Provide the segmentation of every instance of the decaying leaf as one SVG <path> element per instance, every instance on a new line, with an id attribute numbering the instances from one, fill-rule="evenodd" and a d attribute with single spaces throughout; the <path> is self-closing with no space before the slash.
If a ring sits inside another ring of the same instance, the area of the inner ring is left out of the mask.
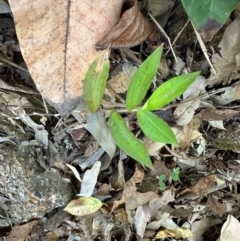
<path id="1" fill-rule="evenodd" d="M 157 154 L 159 151 L 165 144 L 158 142 L 156 142 L 148 138 L 145 138 L 144 140 L 144 144 L 146 147 L 149 155 L 152 156 L 157 155 Z"/>
<path id="2" fill-rule="evenodd" d="M 227 20 L 230 14 L 239 2 L 238 0 L 232 0 L 228 1 L 222 0 L 214 1 L 216 0 L 203 0 L 199 1 L 191 0 L 182 0 L 182 3 L 186 12 L 193 23 L 194 26 L 199 32 L 205 41 L 209 41 L 211 40 L 213 36 Z"/>
<path id="3" fill-rule="evenodd" d="M 69 114 L 78 104 L 79 98 L 82 94 L 83 80 L 90 63 L 102 55 L 102 51 L 96 51 L 94 47 L 95 43 L 106 35 L 109 31 L 118 21 L 120 14 L 123 0 L 105 1 L 91 0 L 81 1 L 77 0 L 69 1 L 60 1 L 22 0 L 18 1 L 10 0 L 10 4 L 16 26 L 17 33 L 21 48 L 22 53 L 31 75 L 37 87 L 45 99 L 57 109 L 62 115 Z"/>
<path id="4" fill-rule="evenodd" d="M 82 182 L 80 194 L 77 196 L 81 196 L 90 197 L 93 193 L 97 180 L 98 175 L 100 170 L 101 164 L 100 160 L 99 162 L 98 160 L 92 167 L 91 169 L 86 171 L 84 174 L 83 180 Z"/>
<path id="5" fill-rule="evenodd" d="M 240 83 L 238 82 L 232 86 L 226 87 L 225 92 L 218 95 L 214 95 L 209 97 L 209 101 L 210 100 L 216 105 L 226 105 L 238 99 L 240 99 Z"/>
<path id="6" fill-rule="evenodd" d="M 156 41 L 156 33 L 153 27 L 148 20 L 143 16 L 138 7 L 137 2 L 123 14 L 120 19 L 118 24 L 109 32 L 107 36 L 106 36 L 96 43 L 96 46 L 102 48 L 107 48 L 110 46 L 114 48 L 133 47 L 139 44 L 151 35 Z"/>
<path id="7" fill-rule="evenodd" d="M 179 145 L 180 148 L 184 149 L 190 145 L 193 141 L 197 141 L 203 139 L 202 134 L 198 131 L 200 122 L 198 118 L 193 117 L 193 119 L 186 125 L 182 127 L 181 128 L 177 126 L 172 128 L 175 134 L 178 141 Z"/>
<path id="8" fill-rule="evenodd" d="M 213 86 L 217 84 L 226 83 L 232 79 L 236 79 L 240 77 L 239 72 L 240 74 L 240 67 L 239 63 L 236 58 L 237 55 L 240 51 L 240 31 L 236 31 L 236 29 L 240 29 L 240 19 L 236 18 L 226 29 L 224 33 L 223 37 L 218 47 L 221 49 L 220 52 L 221 56 L 217 53 L 213 54 L 212 58 L 213 64 L 214 67 L 217 73 L 218 74 L 214 75 L 213 72 L 208 80 L 209 85 Z"/>
<path id="9" fill-rule="evenodd" d="M 201 193 L 207 192 L 207 191 L 213 184 L 216 178 L 216 176 L 215 174 L 211 174 L 200 178 L 196 184 L 185 189 L 177 194 L 176 197 L 178 197 L 186 193 L 200 194 Z"/>
<path id="10" fill-rule="evenodd" d="M 158 194 L 155 193 L 157 192 L 149 191 L 144 193 L 136 192 L 132 193 L 126 200 L 126 210 L 131 210 L 143 205 L 149 202 L 154 199 L 159 197 Z"/>
<path id="11" fill-rule="evenodd" d="M 83 181 L 81 179 L 79 173 L 75 167 L 69 164 L 66 164 L 71 170 L 74 174 L 77 179 L 81 182 Z"/>
<path id="12" fill-rule="evenodd" d="M 223 225 L 221 231 L 220 241 L 229 241 L 227 240 L 235 241 L 239 241 L 240 239 L 240 232 L 239 234 L 240 225 L 239 221 L 234 217 L 232 215 L 228 215 L 228 217 L 226 221 Z"/>
<path id="13" fill-rule="evenodd" d="M 221 109 L 219 110 L 211 108 L 208 108 L 201 110 L 201 112 L 200 112 L 202 120 L 208 121 L 217 120 L 225 120 L 230 118 L 238 114 L 240 112 L 235 110 L 229 109 Z"/>
<path id="14" fill-rule="evenodd" d="M 130 82 L 130 78 L 126 73 L 122 71 L 123 72 L 121 72 L 115 76 L 114 76 L 108 81 L 108 85 L 117 93 L 125 93 L 127 90 Z"/>
<path id="15" fill-rule="evenodd" d="M 144 177 L 144 172 L 143 172 L 137 168 L 136 169 L 134 175 L 132 176 L 130 180 L 127 181 L 120 200 L 114 201 L 113 205 L 112 210 L 113 211 L 120 205 L 126 202 L 126 200 L 132 197 L 136 192 L 136 188 L 135 184 L 138 183 L 142 182 L 142 181 Z M 129 203 L 129 207 L 131 210 L 132 206 L 132 203 L 133 202 Z M 144 204 L 145 202 L 141 203 Z M 134 203 L 133 204 L 134 206 Z"/>
<path id="16" fill-rule="evenodd" d="M 221 120 L 217 121 L 209 121 L 209 124 L 215 128 L 222 129 L 220 130 L 225 130 L 225 128 L 223 124 L 223 121 Z"/>
<path id="17" fill-rule="evenodd" d="M 80 123 L 84 123 L 82 122 L 87 121 L 85 128 L 86 129 L 91 133 L 101 146 L 108 154 L 112 159 L 114 155 L 116 150 L 116 145 L 114 141 L 110 132 L 109 127 L 106 122 L 106 120 L 102 112 L 98 111 L 98 112 L 94 114 L 90 113 L 86 113 L 87 108 L 83 101 L 82 101 L 75 111 L 73 111 L 72 114 L 79 122 Z"/>
<path id="18" fill-rule="evenodd" d="M 202 239 L 202 235 L 213 226 L 218 224 L 222 223 L 222 220 L 218 218 L 202 218 L 201 220 L 194 222 L 193 223 L 191 226 L 191 231 L 193 236 L 189 238 L 189 241 L 197 241 Z"/>
<path id="19" fill-rule="evenodd" d="M 226 205 L 225 203 L 221 203 L 215 195 L 211 195 L 213 196 L 209 196 L 206 204 L 211 211 L 220 216 L 224 214 L 227 210 Z"/>
<path id="20" fill-rule="evenodd" d="M 189 101 L 185 103 L 180 103 L 180 105 L 176 108 L 174 112 L 174 116 L 176 119 L 177 124 L 181 126 L 187 125 L 192 119 L 195 113 L 195 111 L 200 105 L 200 100 L 201 99 L 197 98 Z"/>
<path id="21" fill-rule="evenodd" d="M 74 200 L 71 201 L 64 210 L 71 214 L 79 217 L 91 214 L 95 212 L 102 207 L 102 203 L 99 199 L 91 197 L 82 197 L 82 198 Z"/>
<path id="22" fill-rule="evenodd" d="M 150 217 L 149 205 L 147 204 L 146 204 L 142 206 L 137 207 L 136 214 L 134 218 L 134 222 L 137 234 L 138 234 L 142 239 L 146 228 L 147 222 L 149 221 Z"/>
<path id="23" fill-rule="evenodd" d="M 149 205 L 151 216 L 152 219 L 156 218 L 157 212 L 161 207 L 166 205 L 174 200 L 175 200 L 173 191 L 169 189 L 163 192 L 161 197 L 154 199 L 151 200 L 149 204 Z"/>
<path id="24" fill-rule="evenodd" d="M 197 96 L 207 91 L 205 90 L 206 84 L 206 78 L 200 75 L 197 78 L 194 82 L 183 94 L 183 100 L 187 98 L 195 98 L 183 103 L 180 103 L 176 109 L 175 108 L 174 115 L 175 117 L 178 125 L 183 126 L 188 124 L 192 119 L 195 113 L 195 111 L 200 105 L 200 100 Z"/>
<path id="25" fill-rule="evenodd" d="M 29 237 L 29 233 L 30 233 L 34 225 L 35 225 L 39 222 L 35 220 L 34 221 L 26 223 L 26 224 L 19 226 L 18 225 L 13 227 L 10 233 L 5 239 L 6 241 L 23 240 L 27 239 Z"/>
<path id="26" fill-rule="evenodd" d="M 170 237 L 177 239 L 181 239 L 181 238 L 185 239 L 191 237 L 192 235 L 191 231 L 187 228 L 179 228 L 175 229 L 164 229 L 158 232 L 156 236 L 157 239 L 159 239 L 172 238 Z"/>

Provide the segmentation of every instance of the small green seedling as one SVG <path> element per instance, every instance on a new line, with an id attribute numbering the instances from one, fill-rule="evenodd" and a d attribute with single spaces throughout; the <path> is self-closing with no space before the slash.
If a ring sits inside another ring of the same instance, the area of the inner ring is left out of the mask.
<path id="1" fill-rule="evenodd" d="M 165 174 L 161 174 L 158 176 L 159 182 L 159 189 L 163 191 L 166 189 L 166 185 L 164 181 L 165 181 L 166 177 L 166 175 Z"/>
<path id="2" fill-rule="evenodd" d="M 171 177 L 173 181 L 178 181 L 179 180 L 180 168 L 178 167 L 176 168 L 174 168 L 170 174 Z"/>
<path id="3" fill-rule="evenodd" d="M 169 144 L 178 145 L 178 143 L 174 133 L 167 123 L 151 111 L 158 110 L 182 94 L 196 79 L 200 72 L 196 72 L 175 77 L 169 80 L 156 89 L 144 104 L 140 106 L 145 97 L 159 66 L 162 53 L 162 46 L 160 46 L 142 63 L 132 78 L 127 93 L 126 102 L 126 106 L 129 112 L 135 112 L 134 108 L 137 107 L 137 119 L 140 127 L 145 135 L 154 141 Z M 142 164 L 152 169 L 152 164 L 146 148 L 130 131 L 127 127 L 121 115 L 114 111 L 110 114 L 109 121 L 110 131 L 118 147 L 131 157 Z M 101 104 L 103 93 L 108 76 L 109 67 L 109 63 L 105 58 L 99 65 L 99 60 L 95 60 L 89 69 L 84 79 L 83 94 L 84 100 L 90 111 L 94 113 L 98 109 Z"/>

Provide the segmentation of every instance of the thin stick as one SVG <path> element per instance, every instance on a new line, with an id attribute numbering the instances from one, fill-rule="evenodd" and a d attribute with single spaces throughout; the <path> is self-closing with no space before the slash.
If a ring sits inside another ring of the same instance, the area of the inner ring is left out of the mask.
<path id="1" fill-rule="evenodd" d="M 180 31 L 175 38 L 172 44 L 174 46 L 176 42 L 182 33 L 183 31 L 186 27 L 190 21 L 191 20 L 188 20 Z M 166 53 L 166 56 L 170 50 L 169 48 Z"/>
<path id="2" fill-rule="evenodd" d="M 0 55 L 0 61 L 4 63 L 14 67 L 22 70 L 28 73 L 28 70 L 22 66 L 17 64 L 12 61 L 7 59 L 1 54 Z"/>
<path id="3" fill-rule="evenodd" d="M 164 35 L 167 39 L 171 50 L 174 57 L 177 63 L 178 63 L 178 61 L 172 46 L 170 39 L 166 33 L 160 25 L 152 15 L 150 12 L 149 15 L 153 21 L 159 29 Z"/>
<path id="4" fill-rule="evenodd" d="M 199 43 L 204 55 L 208 62 L 214 74 L 216 75 L 216 72 L 211 62 L 207 53 L 206 47 L 199 33 L 198 33 L 193 25 L 192 23 L 192 25 L 194 30 L 197 37 Z"/>

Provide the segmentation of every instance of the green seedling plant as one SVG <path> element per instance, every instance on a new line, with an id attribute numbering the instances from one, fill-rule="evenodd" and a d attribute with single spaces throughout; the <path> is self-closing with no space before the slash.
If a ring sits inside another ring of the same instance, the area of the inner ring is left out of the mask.
<path id="1" fill-rule="evenodd" d="M 181 168 L 177 167 L 175 168 L 171 171 L 170 175 L 173 181 L 178 181 L 179 179 L 180 169 Z"/>
<path id="2" fill-rule="evenodd" d="M 143 105 L 141 105 L 145 97 L 159 66 L 162 53 L 162 46 L 159 46 L 140 66 L 132 78 L 127 92 L 126 101 L 126 105 L 128 112 L 136 112 L 138 122 L 139 126 L 145 135 L 152 140 L 158 142 L 175 145 L 179 145 L 175 136 L 172 130 L 165 121 L 152 112 L 160 109 L 182 94 L 196 79 L 200 72 L 196 72 L 175 77 L 165 82 L 156 89 Z M 135 136 L 128 128 L 122 116 L 116 111 L 112 111 L 108 121 L 111 133 L 118 147 L 129 156 L 147 167 L 152 168 L 152 163 L 145 146 Z M 89 68 L 84 80 L 83 91 L 83 98 L 89 109 L 93 114 L 100 107 L 103 96 L 105 86 L 107 81 L 109 68 L 109 63 L 107 59 L 101 60 L 96 59 Z"/>
<path id="3" fill-rule="evenodd" d="M 165 174 L 161 174 L 157 177 L 159 181 L 158 186 L 159 184 L 159 188 L 162 192 L 163 191 L 166 189 L 165 178 L 166 180 L 166 175 Z"/>
<path id="4" fill-rule="evenodd" d="M 166 176 L 165 174 L 161 174 L 157 177 L 159 181 L 158 185 L 160 190 L 163 191 L 166 189 L 166 183 L 165 185 Z M 175 168 L 171 171 L 170 176 L 173 181 L 178 181 L 179 179 L 180 169 L 181 168 L 177 167 Z"/>

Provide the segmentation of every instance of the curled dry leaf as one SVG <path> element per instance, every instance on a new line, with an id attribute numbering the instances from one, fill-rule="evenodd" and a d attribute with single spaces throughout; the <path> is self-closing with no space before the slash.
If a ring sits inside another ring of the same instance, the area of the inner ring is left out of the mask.
<path id="1" fill-rule="evenodd" d="M 131 8 L 124 12 L 118 24 L 110 31 L 108 35 L 96 43 L 96 46 L 102 48 L 107 48 L 111 45 L 111 48 L 123 48 L 136 46 L 146 39 L 151 36 L 152 39 L 157 40 L 157 35 L 153 27 L 150 23 L 147 18 L 142 15 L 136 2 Z"/>
<path id="2" fill-rule="evenodd" d="M 77 179 L 81 182 L 82 182 L 81 178 L 79 174 L 79 173 L 75 167 L 71 165 L 66 163 L 66 165 L 70 168 L 68 169 L 72 169 L 71 170 Z"/>
<path id="3" fill-rule="evenodd" d="M 99 39 L 103 38 L 117 22 L 119 18 L 123 0 L 115 0 L 111 1 L 103 0 L 87 0 L 83 1 L 75 0 L 69 1 L 55 0 L 57 1 L 50 0 L 46 1 L 38 0 L 21 0 L 17 1 L 11 0 L 9 2 L 13 13 L 18 37 L 24 59 L 28 67 L 30 73 L 37 87 L 45 99 L 57 109 L 62 115 L 69 114 L 77 105 L 82 94 L 83 80 L 90 63 L 98 57 L 102 55 L 102 51 L 96 51 L 94 45 Z"/>

